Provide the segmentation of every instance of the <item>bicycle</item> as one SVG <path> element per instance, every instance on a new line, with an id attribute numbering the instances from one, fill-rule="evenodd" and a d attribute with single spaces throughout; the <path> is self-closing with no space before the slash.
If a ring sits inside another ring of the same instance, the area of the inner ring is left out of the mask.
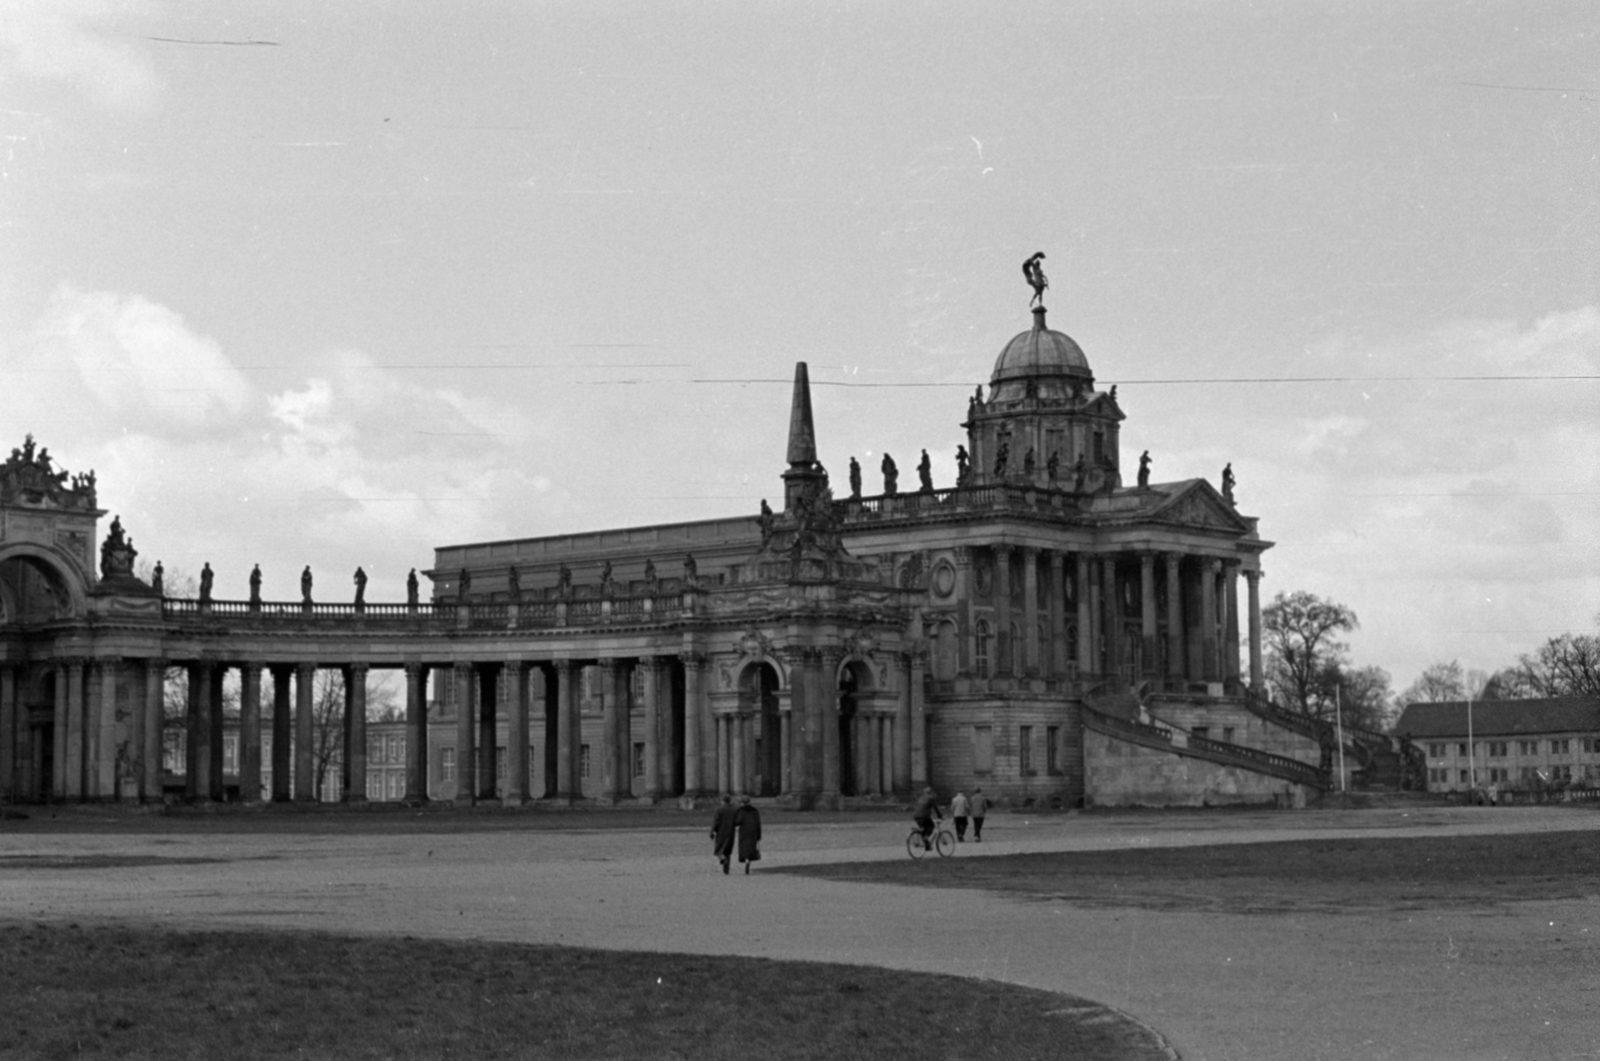
<path id="1" fill-rule="evenodd" d="M 914 826 L 907 838 L 906 845 L 908 853 L 913 860 L 921 859 L 928 850 L 936 850 L 941 857 L 949 857 L 955 850 L 956 840 L 947 820 L 942 819 L 935 822 L 934 830 L 930 837 L 925 841 L 920 827 Z"/>

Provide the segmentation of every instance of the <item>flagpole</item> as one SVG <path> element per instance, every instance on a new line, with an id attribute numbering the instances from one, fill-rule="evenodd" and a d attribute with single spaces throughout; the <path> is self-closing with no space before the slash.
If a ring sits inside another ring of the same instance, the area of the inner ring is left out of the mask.
<path id="1" fill-rule="evenodd" d="M 1468 739 L 1469 769 L 1469 801 L 1476 789 L 1475 770 L 1475 743 L 1473 738 L 1472 699 L 1470 691 L 1470 685 L 1467 686 L 1466 693 Z"/>
<path id="2" fill-rule="evenodd" d="M 1346 780 L 1344 746 L 1342 734 L 1342 699 L 1340 686 L 1336 685 L 1336 729 L 1339 757 L 1340 789 L 1341 793 L 1346 792 Z"/>

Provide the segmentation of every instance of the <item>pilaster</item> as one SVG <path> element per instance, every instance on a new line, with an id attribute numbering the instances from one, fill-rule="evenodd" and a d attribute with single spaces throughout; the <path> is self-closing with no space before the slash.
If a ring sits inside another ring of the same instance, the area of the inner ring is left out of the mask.
<path id="1" fill-rule="evenodd" d="M 1156 557 L 1154 553 L 1146 552 L 1140 554 L 1141 590 L 1141 620 L 1142 656 L 1141 677 L 1153 678 L 1158 676 L 1160 666 L 1158 642 L 1155 566 Z"/>
<path id="2" fill-rule="evenodd" d="M 1185 664 L 1187 652 L 1182 610 L 1183 595 L 1181 577 L 1181 554 L 1169 553 L 1164 556 L 1167 587 L 1167 675 L 1173 680 L 1182 681 L 1186 673 Z"/>
<path id="3" fill-rule="evenodd" d="M 368 753 L 366 733 L 367 691 L 368 663 L 358 662 L 349 665 L 345 671 L 345 722 L 346 744 L 344 750 L 344 791 L 341 799 L 347 803 L 366 803 Z"/>
<path id="4" fill-rule="evenodd" d="M 507 775 L 501 800 L 504 806 L 521 807 L 530 800 L 528 757 L 530 700 L 530 679 L 528 663 L 519 659 L 509 659 L 502 665 L 501 674 L 507 690 L 507 736 L 506 741 Z"/>
<path id="5" fill-rule="evenodd" d="M 260 681 L 262 665 L 254 662 L 245 662 L 240 667 L 240 680 L 239 781 L 241 802 L 253 804 L 261 801 L 261 738 Z"/>
<path id="6" fill-rule="evenodd" d="M 456 763 L 456 777 L 454 801 L 457 805 L 471 806 L 477 793 L 477 762 L 476 749 L 478 725 L 474 666 L 470 663 L 458 661 L 452 667 L 457 728 L 455 753 Z"/>
<path id="7" fill-rule="evenodd" d="M 1002 678 L 1015 676 L 1015 669 L 1012 664 L 1016 650 L 1013 644 L 1012 629 L 1012 611 L 1011 546 L 1002 543 L 993 546 L 994 570 L 992 583 L 995 596 L 996 636 L 996 662 L 995 673 Z"/>
<path id="8" fill-rule="evenodd" d="M 1250 569 L 1245 571 L 1247 581 L 1249 614 L 1248 622 L 1250 683 L 1255 691 L 1260 692 L 1264 691 L 1264 682 L 1262 652 L 1262 632 L 1259 590 L 1260 570 Z"/>
<path id="9" fill-rule="evenodd" d="M 164 704 L 167 661 L 158 658 L 144 661 L 145 692 L 141 706 L 143 717 L 142 729 L 140 798 L 145 802 L 161 802 L 164 798 L 163 781 L 164 725 L 165 721 Z"/>
<path id="10" fill-rule="evenodd" d="M 428 733 L 426 691 L 428 668 L 417 661 L 408 661 L 405 665 L 406 708 L 405 723 L 406 788 L 403 799 L 406 804 L 420 804 L 428 802 Z"/>
<path id="11" fill-rule="evenodd" d="M 679 655 L 685 673 L 685 716 L 683 753 L 685 797 L 692 799 L 703 794 L 704 785 L 702 764 L 705 720 L 707 712 L 704 682 L 705 655 L 695 652 L 686 652 Z"/>

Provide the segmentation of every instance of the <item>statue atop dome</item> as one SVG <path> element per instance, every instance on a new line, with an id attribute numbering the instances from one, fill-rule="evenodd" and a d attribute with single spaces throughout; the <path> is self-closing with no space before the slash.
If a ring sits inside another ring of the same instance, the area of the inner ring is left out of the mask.
<path id="1" fill-rule="evenodd" d="M 1046 256 L 1043 252 L 1037 252 L 1023 263 L 1022 269 L 1026 280 L 1035 292 L 1029 306 L 1043 306 L 1042 300 L 1044 292 L 1049 285 L 1040 263 Z"/>

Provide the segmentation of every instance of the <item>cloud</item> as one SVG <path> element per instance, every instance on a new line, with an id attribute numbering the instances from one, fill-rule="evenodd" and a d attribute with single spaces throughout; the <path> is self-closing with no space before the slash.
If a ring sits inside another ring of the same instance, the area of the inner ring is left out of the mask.
<path id="1" fill-rule="evenodd" d="M 142 5 L 91 0 L 8 0 L 4 16 L 0 18 L 0 53 L 9 53 L 14 62 L 0 64 L 11 68 L 13 75 L 68 81 L 98 105 L 114 111 L 139 111 L 149 106 L 159 94 L 159 83 L 150 60 L 133 44 L 109 38 L 101 28 L 138 11 Z"/>
<path id="2" fill-rule="evenodd" d="M 252 402 L 253 396 L 246 378 L 229 363 L 215 342 L 190 330 L 179 314 L 136 295 L 78 291 L 65 283 L 56 290 L 31 338 L 36 365 L 70 364 L 98 404 L 127 428 L 151 429 L 167 433 L 195 434 L 230 425 Z"/>

